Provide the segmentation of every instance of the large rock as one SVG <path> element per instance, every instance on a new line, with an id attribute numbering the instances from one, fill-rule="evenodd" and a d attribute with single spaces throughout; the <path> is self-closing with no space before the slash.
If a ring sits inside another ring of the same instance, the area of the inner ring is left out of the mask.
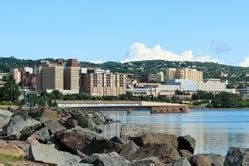
<path id="1" fill-rule="evenodd" d="M 78 121 L 74 119 L 70 118 L 66 120 L 64 124 L 64 126 L 68 129 L 74 128 L 78 126 Z"/>
<path id="2" fill-rule="evenodd" d="M 20 148 L 16 145 L 11 143 L 9 143 L 6 141 L 0 140 L 0 154 L 9 156 L 18 157 L 24 157 L 22 158 L 26 157 L 26 153 Z"/>
<path id="3" fill-rule="evenodd" d="M 181 156 L 181 157 L 185 157 L 188 158 L 192 156 L 193 156 L 193 154 L 187 150 L 178 150 L 178 151 Z"/>
<path id="4" fill-rule="evenodd" d="M 94 153 L 103 153 L 118 152 L 120 151 L 123 145 L 118 143 L 116 143 L 107 139 L 93 139 L 92 144 L 92 148 Z"/>
<path id="5" fill-rule="evenodd" d="M 135 152 L 129 159 L 132 160 L 138 160 L 150 157 L 158 157 L 160 161 L 161 162 L 166 164 L 178 159 L 181 158 L 181 157 L 178 152 L 173 146 L 166 144 L 146 144 Z"/>
<path id="6" fill-rule="evenodd" d="M 150 157 L 148 158 L 147 158 L 139 160 L 134 161 L 128 166 L 165 166 L 167 165 L 160 162 L 158 157 Z"/>
<path id="7" fill-rule="evenodd" d="M 75 126 L 77 127 L 64 131 L 67 132 L 71 132 L 81 134 L 86 135 L 92 139 L 96 138 L 97 139 L 102 139 L 103 137 L 97 133 L 93 131 L 86 128 L 82 128 L 79 126 Z"/>
<path id="8" fill-rule="evenodd" d="M 151 126 L 146 125 L 142 125 L 136 126 L 138 125 L 133 125 L 123 124 L 121 127 L 120 136 L 122 139 L 127 140 L 133 139 L 134 137 L 138 137 L 146 133 L 152 132 L 153 130 Z"/>
<path id="9" fill-rule="evenodd" d="M 191 166 L 191 165 L 188 160 L 187 158 L 181 158 L 169 164 L 166 165 L 168 166 Z"/>
<path id="10" fill-rule="evenodd" d="M 249 149 L 244 149 L 232 147 L 230 147 L 228 151 L 225 159 L 224 166 L 245 166 L 249 165 Z"/>
<path id="11" fill-rule="evenodd" d="M 31 109 L 28 114 L 33 118 L 34 118 L 42 122 L 49 120 L 57 120 L 57 112 L 54 111 L 46 108 L 41 108 L 43 109 Z"/>
<path id="12" fill-rule="evenodd" d="M 90 164 L 101 166 L 127 166 L 129 165 L 129 161 L 127 160 L 126 159 L 115 152 L 111 152 L 113 153 L 103 154 L 101 154 L 97 153 L 90 156 L 90 157 L 95 161 Z"/>
<path id="13" fill-rule="evenodd" d="M 49 121 L 45 121 L 44 124 L 52 134 L 55 134 L 56 132 L 66 130 L 66 128 L 60 124 L 57 120 L 47 120 Z"/>
<path id="14" fill-rule="evenodd" d="M 173 146 L 175 148 L 179 147 L 178 146 L 178 144 L 177 137 L 174 135 L 165 134 L 159 133 L 147 133 L 139 137 L 134 138 L 133 140 L 139 147 L 140 145 L 140 147 L 145 145 L 146 144 L 167 144 Z"/>
<path id="15" fill-rule="evenodd" d="M 76 120 L 77 120 L 79 126 L 83 128 L 88 128 L 94 131 L 102 133 L 101 132 L 100 130 L 99 132 L 99 128 L 97 126 L 97 122 L 94 122 L 94 120 L 97 120 L 93 118 L 93 114 L 91 113 L 90 113 L 83 111 L 73 111 L 72 113 L 71 111 L 72 118 Z"/>
<path id="16" fill-rule="evenodd" d="M 211 160 L 212 164 L 212 165 L 217 166 L 223 166 L 224 165 L 225 157 L 218 154 L 208 154 L 204 155 L 206 156 Z"/>
<path id="17" fill-rule="evenodd" d="M 80 157 L 73 155 L 67 152 L 59 151 L 50 145 L 42 144 L 32 144 L 30 150 L 30 154 L 31 158 L 30 159 L 35 161 L 44 162 L 42 163 L 56 164 L 60 166 L 71 165 L 73 165 L 80 162 Z"/>
<path id="18" fill-rule="evenodd" d="M 33 137 L 37 139 L 38 140 L 43 143 L 47 143 L 50 137 L 49 131 L 48 131 L 47 127 L 44 127 L 42 128 L 31 135 L 31 137 Z"/>
<path id="19" fill-rule="evenodd" d="M 131 141 L 129 142 L 123 146 L 121 150 L 120 151 L 120 155 L 125 157 L 126 158 L 132 157 L 131 156 L 132 154 L 136 152 L 139 148 L 133 141 Z"/>
<path id="20" fill-rule="evenodd" d="M 73 153 L 76 153 L 78 149 L 79 150 L 86 154 L 92 154 L 91 141 L 92 141 L 91 137 L 90 137 L 86 135 L 81 133 L 69 132 L 57 132 L 55 135 L 56 140 L 59 142 L 60 146 L 61 149 L 69 151 Z"/>
<path id="21" fill-rule="evenodd" d="M 184 149 L 190 151 L 193 155 L 194 153 L 194 152 L 196 141 L 194 138 L 189 135 L 185 135 L 187 136 L 180 136 L 176 139 L 178 139 L 179 146 L 178 144 L 178 149 Z"/>
<path id="22" fill-rule="evenodd" d="M 125 144 L 125 141 L 122 139 L 116 136 L 115 136 L 110 139 L 110 140 L 117 143 L 124 144 Z"/>
<path id="23" fill-rule="evenodd" d="M 189 161 L 191 164 L 191 166 L 212 166 L 212 162 L 207 156 L 200 154 L 199 154 L 192 156 L 189 160 Z"/>
<path id="24" fill-rule="evenodd" d="M 10 139 L 19 139 L 24 140 L 36 131 L 40 129 L 41 127 L 41 123 L 38 121 L 34 119 L 33 120 L 30 116 L 23 114 L 25 115 L 19 115 L 13 116 L 10 120 L 8 124 L 3 127 L 3 135 L 5 135 Z"/>
<path id="25" fill-rule="evenodd" d="M 5 110 L 1 110 L 0 108 L 0 129 L 1 131 L 2 127 L 6 125 L 6 123 L 7 125 L 10 119 L 13 114 L 12 112 Z"/>

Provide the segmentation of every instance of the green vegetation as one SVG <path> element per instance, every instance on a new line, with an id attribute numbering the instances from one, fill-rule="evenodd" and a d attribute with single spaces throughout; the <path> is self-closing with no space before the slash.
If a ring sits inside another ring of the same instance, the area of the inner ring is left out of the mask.
<path id="1" fill-rule="evenodd" d="M 6 166 L 13 165 L 11 163 L 19 161 L 24 161 L 25 159 L 21 157 L 15 157 L 6 155 L 0 154 L 0 163 L 4 164 Z"/>
<path id="2" fill-rule="evenodd" d="M 122 100 L 139 101 L 143 100 L 144 101 L 148 101 L 167 102 L 182 103 L 183 100 L 176 96 L 174 96 L 170 98 L 161 96 L 162 97 L 158 97 L 146 96 L 148 97 L 141 96 L 137 97 L 133 96 L 129 91 L 125 95 L 121 95 L 117 97 L 115 96 L 109 96 L 97 97 L 91 96 L 85 93 L 74 94 L 68 95 L 64 95 L 60 92 L 58 90 L 54 90 L 52 93 L 48 93 L 44 92 L 39 95 L 35 93 L 31 93 L 27 95 L 25 99 L 21 102 L 22 105 L 26 105 L 30 107 L 39 106 L 46 107 L 44 106 L 56 107 L 57 105 L 56 100 L 104 100 L 109 101 Z"/>
<path id="3" fill-rule="evenodd" d="M 15 79 L 13 77 L 9 77 L 7 80 L 7 81 L 4 86 L 5 87 L 0 88 L 0 99 L 1 103 L 0 104 L 6 104 L 6 102 L 10 102 L 12 105 L 12 103 L 16 103 L 18 102 L 17 100 L 20 94 L 19 87 L 15 82 Z"/>
<path id="4" fill-rule="evenodd" d="M 242 97 L 238 95 L 225 92 L 221 92 L 216 94 L 209 93 L 211 92 L 198 91 L 197 93 L 192 95 L 192 100 L 196 102 L 193 103 L 193 105 L 201 105 L 205 104 L 207 107 L 212 108 L 248 108 L 249 106 L 249 100 L 247 99 L 242 99 Z"/>

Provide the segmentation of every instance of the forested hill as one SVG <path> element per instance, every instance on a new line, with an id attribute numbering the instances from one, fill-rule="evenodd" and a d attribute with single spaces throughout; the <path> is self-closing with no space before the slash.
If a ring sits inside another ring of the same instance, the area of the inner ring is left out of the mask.
<path id="1" fill-rule="evenodd" d="M 108 69 L 114 72 L 129 73 L 137 75 L 142 74 L 158 73 L 160 71 L 165 71 L 166 68 L 173 67 L 177 68 L 178 67 L 186 67 L 195 68 L 204 72 L 204 78 L 215 78 L 228 79 L 232 83 L 236 83 L 245 82 L 249 81 L 249 77 L 246 77 L 246 74 L 249 74 L 249 68 L 240 67 L 236 66 L 232 66 L 214 63 L 208 62 L 203 63 L 199 62 L 190 62 L 186 61 L 184 62 L 172 61 L 156 60 L 151 61 L 141 61 L 125 63 L 115 62 L 107 62 L 100 64 L 96 64 L 88 62 L 80 62 L 82 67 L 99 67 L 103 69 Z M 0 72 L 8 72 L 10 68 L 27 66 L 32 67 L 38 64 L 40 60 L 33 60 L 17 59 L 13 57 L 8 58 L 0 58 Z M 221 77 L 221 72 L 222 72 L 228 75 L 225 78 Z M 52 62 L 56 60 L 53 59 L 45 59 Z"/>

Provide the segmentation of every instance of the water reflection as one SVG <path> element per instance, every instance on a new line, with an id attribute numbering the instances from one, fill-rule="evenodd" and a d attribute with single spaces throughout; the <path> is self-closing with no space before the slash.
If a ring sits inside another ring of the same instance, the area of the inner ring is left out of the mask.
<path id="1" fill-rule="evenodd" d="M 189 113 L 179 114 L 152 114 L 148 111 L 144 110 L 145 111 L 134 111 L 129 114 L 126 113 L 126 111 L 105 111 L 104 113 L 108 115 L 117 120 L 121 120 L 123 123 L 115 123 L 104 127 L 104 137 L 110 138 L 113 136 L 119 136 L 122 124 L 129 124 L 138 126 L 149 125 L 152 131 L 154 131 L 178 135 L 190 135 L 194 137 L 197 141 L 196 148 L 196 153 L 216 153 L 220 154 L 225 155 L 228 148 L 232 146 L 238 147 L 237 146 L 245 148 L 248 147 L 249 149 L 249 110 L 194 110 Z"/>

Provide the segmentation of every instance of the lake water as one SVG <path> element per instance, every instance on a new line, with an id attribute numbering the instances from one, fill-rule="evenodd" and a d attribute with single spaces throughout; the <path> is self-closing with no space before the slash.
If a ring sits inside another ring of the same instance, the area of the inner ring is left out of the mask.
<path id="1" fill-rule="evenodd" d="M 188 113 L 180 113 L 158 114 L 151 114 L 147 109 L 142 111 L 133 111 L 129 114 L 125 111 L 105 111 L 103 112 L 116 120 L 120 120 L 122 123 L 115 123 L 104 127 L 104 137 L 110 138 L 113 136 L 119 136 L 122 124 L 128 124 L 135 125 L 139 126 L 148 125 L 154 128 L 156 132 L 168 133 L 178 135 L 190 135 L 196 139 L 196 144 L 195 153 L 216 153 L 220 154 L 225 155 L 229 147 L 236 147 L 249 148 L 249 110 L 192 110 Z"/>

